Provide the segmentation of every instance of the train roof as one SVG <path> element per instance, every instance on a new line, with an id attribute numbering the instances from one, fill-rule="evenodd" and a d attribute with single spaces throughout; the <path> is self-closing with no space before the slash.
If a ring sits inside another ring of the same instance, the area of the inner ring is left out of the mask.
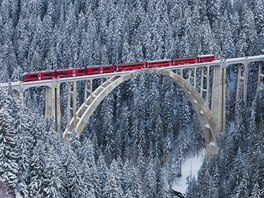
<path id="1" fill-rule="evenodd" d="M 196 57 L 201 57 L 214 56 L 213 54 L 209 54 L 205 55 L 199 55 Z"/>
<path id="2" fill-rule="evenodd" d="M 190 57 L 180 58 L 176 58 L 172 60 L 185 60 L 196 59 L 198 57 L 193 56 L 195 57 Z"/>
<path id="3" fill-rule="evenodd" d="M 149 63 L 158 62 L 171 61 L 171 59 L 161 59 L 163 60 L 159 60 L 147 61 Z"/>
<path id="4" fill-rule="evenodd" d="M 110 64 L 108 65 L 91 65 L 87 66 L 87 68 L 98 67 L 108 67 L 106 66 L 110 67 L 108 66 L 114 66 L 114 64 Z"/>
<path id="5" fill-rule="evenodd" d="M 147 62 L 143 61 L 141 62 L 129 63 L 125 63 L 117 64 L 117 66 L 131 65 L 141 64 L 145 64 Z"/>
<path id="6" fill-rule="evenodd" d="M 67 68 L 63 69 L 57 69 L 53 71 L 63 71 L 68 70 L 72 70 L 76 69 L 74 70 L 79 69 L 85 69 L 85 67 L 81 68 L 69 68 L 65 69 Z"/>
<path id="7" fill-rule="evenodd" d="M 42 70 L 44 71 L 39 71 L 27 72 L 23 72 L 23 75 L 30 74 L 44 73 L 49 72 L 55 72 L 55 70 Z"/>

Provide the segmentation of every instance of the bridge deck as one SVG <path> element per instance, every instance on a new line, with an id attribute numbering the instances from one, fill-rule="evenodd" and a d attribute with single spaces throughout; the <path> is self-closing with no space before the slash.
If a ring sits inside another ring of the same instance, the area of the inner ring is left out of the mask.
<path id="1" fill-rule="evenodd" d="M 147 69 L 143 69 L 139 70 L 135 70 L 120 72 L 107 73 L 101 74 L 89 75 L 72 77 L 62 78 L 58 78 L 50 80 L 33 81 L 29 82 L 25 82 L 19 81 L 15 82 L 11 82 L 11 87 L 16 90 L 20 91 L 31 87 L 35 87 L 46 86 L 51 87 L 55 83 L 61 83 L 75 81 L 79 81 L 96 79 L 101 78 L 109 78 L 115 76 L 120 76 L 125 75 L 129 73 L 149 70 Z M 211 66 L 221 65 L 226 68 L 230 65 L 237 64 L 248 64 L 252 62 L 264 61 L 264 55 L 260 55 L 258 56 L 251 56 L 247 57 L 233 58 L 221 60 L 216 60 L 212 62 L 200 63 L 194 64 L 178 65 L 166 67 L 154 68 L 158 70 L 161 69 L 173 70 L 178 69 L 184 69 L 196 67 Z M 9 85 L 9 83 L 0 83 L 0 88 L 7 88 Z"/>

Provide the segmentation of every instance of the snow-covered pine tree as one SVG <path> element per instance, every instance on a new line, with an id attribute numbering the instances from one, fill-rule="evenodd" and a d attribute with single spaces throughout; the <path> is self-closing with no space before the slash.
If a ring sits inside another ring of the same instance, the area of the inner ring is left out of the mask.
<path id="1" fill-rule="evenodd" d="M 119 168 L 115 159 L 113 159 L 112 164 L 111 162 L 110 168 L 107 173 L 108 177 L 107 175 L 108 180 L 106 182 L 104 190 L 103 197 L 107 198 L 110 197 L 122 198 L 124 195 L 124 193 L 121 185 L 120 184 L 120 178 L 118 174 L 117 173 Z"/>
<path id="2" fill-rule="evenodd" d="M 29 190 L 29 197 L 41 197 L 45 196 L 44 189 L 43 181 L 45 180 L 46 176 L 44 171 L 45 167 L 45 163 L 44 156 L 45 156 L 44 145 L 42 141 L 40 140 L 38 140 L 35 147 L 33 151 L 33 154 L 31 160 L 31 174 L 28 188 Z"/>
<path id="3" fill-rule="evenodd" d="M 252 191 L 251 194 L 250 198 L 261 198 L 262 197 L 264 193 L 263 190 L 261 190 L 258 184 L 258 183 L 259 182 L 255 183 Z"/>
<path id="4" fill-rule="evenodd" d="M 1 180 L 13 190 L 17 189 L 18 175 L 19 168 L 18 163 L 18 130 L 15 128 L 14 123 L 16 120 L 16 114 L 18 108 L 17 103 L 11 94 L 11 90 L 8 89 L 7 92 L 0 91 L 0 97 L 2 101 L 0 103 L 0 158 L 1 156 L 0 165 L 0 176 Z"/>
<path id="5" fill-rule="evenodd" d="M 158 182 L 156 173 L 155 168 L 154 159 L 149 157 L 148 163 L 145 175 L 146 185 L 147 197 L 151 198 L 155 198 L 157 196 L 157 192 Z"/>
<path id="6" fill-rule="evenodd" d="M 18 180 L 19 178 L 18 185 L 18 190 L 24 197 L 28 197 L 28 189 L 30 170 L 30 164 L 32 155 L 33 143 L 33 137 L 29 130 L 32 118 L 29 116 L 27 112 L 25 113 L 19 112 L 18 115 L 18 123 L 17 121 L 18 126 L 17 128 L 19 132 L 18 140 L 19 144 L 18 143 L 19 159 L 19 165 Z"/>
<path id="7" fill-rule="evenodd" d="M 100 154 L 98 159 L 97 162 L 97 168 L 99 179 L 99 189 L 97 196 L 99 197 L 103 197 L 104 190 L 106 183 L 107 179 L 108 180 L 107 176 L 108 168 L 103 155 L 101 154 Z"/>

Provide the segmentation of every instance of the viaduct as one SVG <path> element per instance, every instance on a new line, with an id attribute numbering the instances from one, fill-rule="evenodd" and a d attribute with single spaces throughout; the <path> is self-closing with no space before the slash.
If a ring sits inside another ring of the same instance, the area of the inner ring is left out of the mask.
<path id="1" fill-rule="evenodd" d="M 64 78 L 59 78 L 50 80 L 27 82 L 11 82 L 12 89 L 16 90 L 23 105 L 24 90 L 34 87 L 46 87 L 45 106 L 45 117 L 54 117 L 57 131 L 61 132 L 61 126 L 60 85 L 67 82 L 68 95 L 67 116 L 67 125 L 63 135 L 66 136 L 75 130 L 78 136 L 80 136 L 89 119 L 95 110 L 105 97 L 114 90 L 117 86 L 143 72 L 151 74 L 160 74 L 172 79 L 175 83 L 179 85 L 186 94 L 193 106 L 198 116 L 205 135 L 207 150 L 209 153 L 217 151 L 217 146 L 216 137 L 225 130 L 226 102 L 226 69 L 232 65 L 238 65 L 237 88 L 236 98 L 237 100 L 242 87 L 244 104 L 247 105 L 247 92 L 249 63 L 258 63 L 258 70 L 257 89 L 259 89 L 261 83 L 264 78 L 264 73 L 262 64 L 264 60 L 264 55 L 256 56 L 236 58 L 221 60 L 216 60 L 212 62 L 182 65 L 150 69 L 145 69 L 121 72 Z M 84 96 L 84 101 L 81 106 L 77 108 L 76 88 L 79 81 L 84 81 L 85 85 Z M 97 79 L 101 79 L 102 84 L 93 90 L 93 81 Z M 4 88 L 10 85 L 6 83 L 1 83 L 0 88 Z"/>

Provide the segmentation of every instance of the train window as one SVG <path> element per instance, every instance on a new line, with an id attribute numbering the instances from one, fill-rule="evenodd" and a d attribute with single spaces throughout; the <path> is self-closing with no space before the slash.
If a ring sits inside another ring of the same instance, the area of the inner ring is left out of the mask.
<path id="1" fill-rule="evenodd" d="M 171 62 L 168 61 L 165 61 L 161 62 L 157 62 L 149 63 L 154 65 L 157 64 L 166 64 Z"/>
<path id="2" fill-rule="evenodd" d="M 100 69 L 98 68 L 92 68 L 92 71 L 98 71 Z"/>
<path id="3" fill-rule="evenodd" d="M 36 78 L 37 76 L 37 74 L 33 74 L 35 75 L 30 75 L 30 78 Z"/>
<path id="4" fill-rule="evenodd" d="M 43 76 L 52 76 L 52 74 L 50 73 L 44 73 Z"/>
<path id="5" fill-rule="evenodd" d="M 84 73 L 86 71 L 83 69 L 78 71 L 80 72 L 78 73 Z"/>
<path id="6" fill-rule="evenodd" d="M 68 71 L 61 71 L 57 73 L 60 75 L 68 75 Z"/>

